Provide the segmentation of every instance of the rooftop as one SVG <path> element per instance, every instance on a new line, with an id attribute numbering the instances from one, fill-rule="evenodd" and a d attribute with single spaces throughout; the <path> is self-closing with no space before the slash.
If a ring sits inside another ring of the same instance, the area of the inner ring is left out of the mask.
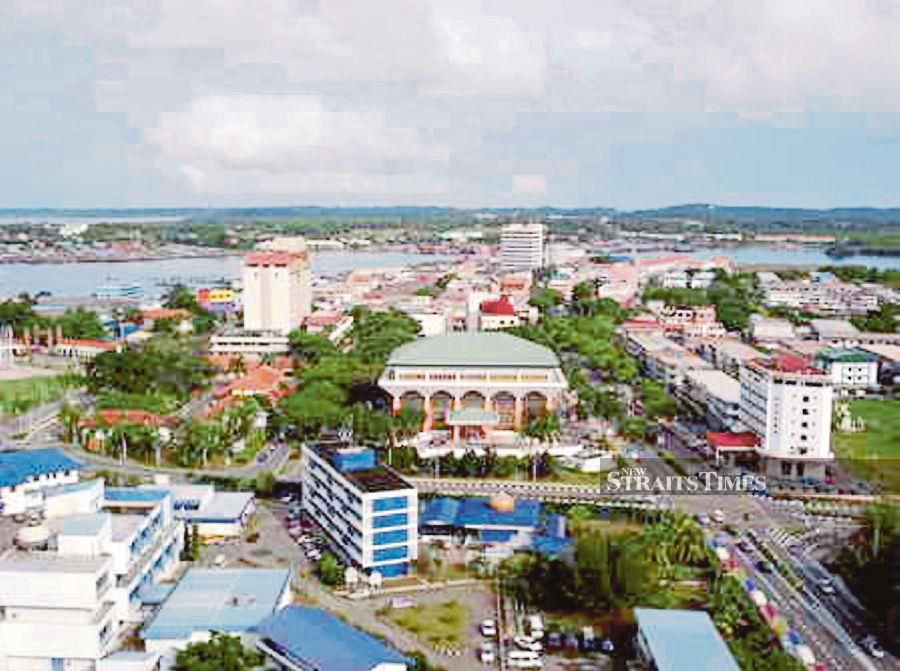
<path id="1" fill-rule="evenodd" d="M 302 606 L 289 606 L 278 612 L 260 624 L 258 631 L 262 639 L 260 647 L 267 648 L 291 662 L 299 669 L 354 671 L 369 671 L 383 664 L 408 664 L 406 658 L 373 637 L 349 625 L 324 610 Z"/>
<path id="2" fill-rule="evenodd" d="M 110 517 L 110 513 L 90 513 L 88 514 L 79 514 L 68 516 L 62 519 L 60 527 L 60 533 L 65 535 L 76 536 L 97 536 L 107 523 Z"/>
<path id="3" fill-rule="evenodd" d="M 702 386 L 707 389 L 710 394 L 726 402 L 735 404 L 740 402 L 740 382 L 736 379 L 720 370 L 709 370 L 697 369 L 688 371 L 687 377 L 696 384 Z"/>
<path id="4" fill-rule="evenodd" d="M 678 610 L 664 610 L 644 608 L 634 608 L 634 616 L 658 671 L 696 671 L 700 670 L 739 671 L 739 668 L 708 614 L 704 611 Z"/>
<path id="5" fill-rule="evenodd" d="M 11 572 L 18 571 L 28 573 L 57 572 L 70 573 L 86 573 L 93 574 L 98 572 L 105 567 L 110 560 L 108 556 L 96 556 L 66 555 L 53 552 L 30 552 L 10 551 L 0 557 L 0 572 Z"/>
<path id="6" fill-rule="evenodd" d="M 809 324 L 815 332 L 822 338 L 852 338 L 859 335 L 859 330 L 848 321 L 837 319 L 812 319 Z"/>
<path id="7" fill-rule="evenodd" d="M 874 362 L 878 360 L 878 356 L 862 349 L 827 349 L 815 355 L 819 358 L 832 363 L 863 363 Z"/>
<path id="8" fill-rule="evenodd" d="M 254 252 L 246 255 L 244 260 L 246 265 L 251 266 L 287 266 L 299 259 L 299 255 L 288 252 L 279 252 Z"/>
<path id="9" fill-rule="evenodd" d="M 555 368 L 559 366 L 558 357 L 548 348 L 509 334 L 500 332 L 468 332 L 449 334 L 419 339 L 397 348 L 391 355 L 387 365 L 412 366 L 469 366 L 530 367 Z"/>
<path id="10" fill-rule="evenodd" d="M 216 492 L 208 504 L 197 510 L 186 510 L 178 512 L 178 516 L 193 522 L 229 522 L 239 519 L 254 499 L 254 494 L 249 492 Z"/>
<path id="11" fill-rule="evenodd" d="M 82 464 L 58 449 L 38 449 L 36 450 L 6 451 L 0 452 L 0 486 L 5 487 L 16 486 L 25 482 L 28 478 L 63 471 L 76 470 L 81 468 Z"/>
<path id="12" fill-rule="evenodd" d="M 112 516 L 112 539 L 115 541 L 123 541 L 132 537 L 144 523 L 146 519 L 144 515 L 136 514 L 116 514 Z"/>
<path id="13" fill-rule="evenodd" d="M 458 499 L 442 498 L 434 498 L 426 503 L 420 516 L 420 522 L 425 525 L 441 525 L 467 527 L 535 528 L 539 525 L 541 506 L 540 501 L 529 499 L 515 499 L 511 510 L 499 510 L 491 506 L 491 498 L 473 497 Z"/>
<path id="14" fill-rule="evenodd" d="M 774 372 L 798 375 L 824 375 L 823 371 L 815 367 L 809 359 L 805 357 L 795 356 L 788 354 L 781 353 L 773 356 L 769 359 L 760 359 L 755 362 L 757 365 Z"/>
<path id="15" fill-rule="evenodd" d="M 290 569 L 203 569 L 191 568 L 181 579 L 150 624 L 143 631 L 143 637 L 150 640 L 187 639 L 195 632 L 219 631 L 224 632 L 240 632 L 252 629 L 276 610 L 287 587 L 290 576 Z"/>
<path id="16" fill-rule="evenodd" d="M 163 500 L 169 492 L 159 489 L 122 487 L 106 487 L 104 497 L 108 502 L 126 503 L 130 502 L 137 503 L 151 503 Z"/>
<path id="17" fill-rule="evenodd" d="M 710 446 L 717 449 L 750 449 L 759 445 L 759 438 L 754 434 L 750 432 L 738 433 L 723 433 L 709 432 L 705 435 Z"/>

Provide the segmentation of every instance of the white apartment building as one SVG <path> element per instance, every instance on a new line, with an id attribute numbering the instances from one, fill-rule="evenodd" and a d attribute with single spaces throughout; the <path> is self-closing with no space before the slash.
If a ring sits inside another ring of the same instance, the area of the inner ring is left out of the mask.
<path id="1" fill-rule="evenodd" d="M 302 505 L 304 512 L 326 532 L 334 549 L 348 564 L 366 571 L 378 571 L 384 578 L 407 575 L 410 564 L 417 558 L 418 542 L 418 497 L 416 489 L 389 468 L 377 462 L 374 450 L 352 447 L 346 439 L 336 438 L 305 447 L 302 454 Z"/>
<path id="2" fill-rule="evenodd" d="M 660 381 L 670 388 L 677 388 L 685 384 L 687 372 L 694 370 L 711 370 L 714 366 L 686 348 L 659 334 L 628 331 L 625 335 L 625 349 L 640 360 L 642 370 L 647 377 Z"/>
<path id="3" fill-rule="evenodd" d="M 303 320 L 311 313 L 312 293 L 312 280 L 308 254 L 303 246 L 296 243 L 283 250 L 259 251 L 248 254 L 244 259 L 243 283 L 244 328 L 250 331 L 266 331 L 285 335 L 302 324 Z"/>
<path id="4" fill-rule="evenodd" d="M 116 620 L 113 595 L 115 580 L 112 569 L 113 558 L 108 555 L 86 556 L 69 556 L 53 553 L 28 553 L 11 550 L 0 557 L 0 671 L 93 671 L 97 661 L 109 653 L 119 630 Z"/>
<path id="5" fill-rule="evenodd" d="M 830 375 L 834 386 L 841 392 L 847 392 L 851 390 L 857 390 L 874 389 L 878 387 L 879 359 L 877 355 L 862 349 L 826 349 L 815 356 L 816 364 Z"/>
<path id="6" fill-rule="evenodd" d="M 665 288 L 690 289 L 706 289 L 711 286 L 715 278 L 715 273 L 711 270 L 685 270 L 681 269 L 671 271 L 664 274 L 661 279 L 661 285 Z"/>
<path id="7" fill-rule="evenodd" d="M 0 671 L 94 671 L 99 660 L 107 655 L 125 628 L 142 621 L 142 597 L 155 583 L 170 576 L 176 567 L 183 541 L 183 526 L 173 518 L 172 499 L 166 492 L 123 488 L 105 488 L 100 480 L 58 487 L 47 504 L 48 528 L 57 528 L 54 551 L 9 551 L 0 557 Z M 96 498 L 98 487 L 103 491 L 102 499 Z M 68 502 L 58 506 L 57 497 Z M 57 519 L 54 512 L 66 513 Z"/>
<path id="8" fill-rule="evenodd" d="M 770 359 L 753 361 L 742 367 L 740 373 L 741 395 L 741 421 L 760 438 L 759 455 L 780 461 L 781 475 L 804 475 L 803 471 L 817 462 L 822 463 L 832 460 L 831 435 L 833 388 L 831 377 L 823 371 L 812 366 L 806 359 L 778 354 Z M 797 469 L 792 472 L 792 464 L 797 464 Z"/>
<path id="9" fill-rule="evenodd" d="M 870 290 L 853 284 L 836 281 L 815 282 L 800 280 L 798 281 L 782 281 L 765 285 L 765 304 L 771 306 L 783 306 L 815 313 L 844 314 L 864 314 L 870 310 L 877 310 L 879 302 L 877 294 Z"/>
<path id="10" fill-rule="evenodd" d="M 509 269 L 531 270 L 543 268 L 546 262 L 545 253 L 544 224 L 510 224 L 502 227 L 501 238 L 500 259 L 503 266 Z"/>
<path id="11" fill-rule="evenodd" d="M 47 492 L 62 486 L 78 483 L 81 464 L 60 450 L 54 449 L 40 449 L 24 451 L 0 451 L 0 515 L 20 515 L 32 511 L 41 511 L 44 507 Z"/>
<path id="12" fill-rule="evenodd" d="M 210 352 L 214 355 L 240 355 L 254 357 L 260 357 L 268 355 L 280 355 L 289 353 L 289 339 L 286 333 L 271 331 L 251 331 L 242 330 L 234 332 L 229 332 L 212 335 L 210 342 Z"/>

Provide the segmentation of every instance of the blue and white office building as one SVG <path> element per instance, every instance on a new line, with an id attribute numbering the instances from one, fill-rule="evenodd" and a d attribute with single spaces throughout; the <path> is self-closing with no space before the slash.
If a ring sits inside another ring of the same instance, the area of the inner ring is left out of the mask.
<path id="1" fill-rule="evenodd" d="M 348 441 L 339 438 L 324 440 L 304 448 L 302 471 L 302 505 L 304 512 L 326 532 L 335 551 L 349 565 L 368 571 L 379 571 L 384 578 L 407 575 L 411 561 L 416 560 L 418 547 L 418 498 L 416 489 L 389 467 L 377 462 L 374 450 L 352 446 Z"/>

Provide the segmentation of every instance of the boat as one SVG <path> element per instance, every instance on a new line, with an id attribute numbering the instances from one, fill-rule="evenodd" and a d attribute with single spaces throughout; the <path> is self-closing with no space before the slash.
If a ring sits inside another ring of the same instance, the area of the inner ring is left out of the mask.
<path id="1" fill-rule="evenodd" d="M 118 283 L 111 282 L 97 287 L 93 293 L 94 297 L 101 300 L 122 299 L 133 299 L 138 300 L 142 298 L 144 294 L 142 286 L 138 283 Z"/>

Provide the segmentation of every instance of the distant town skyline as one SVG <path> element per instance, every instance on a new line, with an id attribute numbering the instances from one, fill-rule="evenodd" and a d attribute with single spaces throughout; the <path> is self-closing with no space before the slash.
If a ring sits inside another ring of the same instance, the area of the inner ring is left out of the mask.
<path id="1" fill-rule="evenodd" d="M 609 207 L 628 210 L 697 202 L 781 207 L 900 206 L 895 177 L 900 167 L 900 81 L 886 75 L 900 59 L 900 6 L 886 2 L 739 1 L 693 0 L 645 3 L 508 1 L 396 2 L 269 0 L 259 3 L 196 1 L 94 5 L 72 0 L 15 0 L 0 7 L 0 125 L 0 208 L 323 206 L 430 205 L 464 207 Z"/>

